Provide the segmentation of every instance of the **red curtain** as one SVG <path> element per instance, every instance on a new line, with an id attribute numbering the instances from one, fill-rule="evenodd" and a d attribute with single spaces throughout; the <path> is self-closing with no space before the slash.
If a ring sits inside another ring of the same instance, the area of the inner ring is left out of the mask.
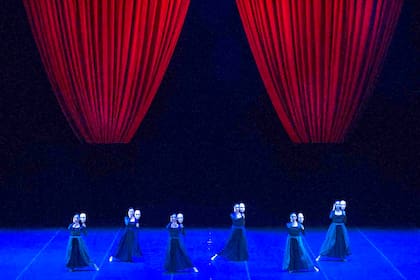
<path id="1" fill-rule="evenodd" d="M 236 0 L 237 6 L 251 49 L 264 84 L 279 118 L 292 141 L 296 143 L 336 143 L 343 142 L 347 131 L 354 121 L 361 105 L 371 91 L 378 75 L 399 16 L 403 0 Z"/>
<path id="2" fill-rule="evenodd" d="M 49 79 L 61 107 L 76 135 L 89 143 L 126 143 L 131 140 L 143 119 L 158 89 L 173 53 L 191 0 L 23 0 L 33 34 Z"/>

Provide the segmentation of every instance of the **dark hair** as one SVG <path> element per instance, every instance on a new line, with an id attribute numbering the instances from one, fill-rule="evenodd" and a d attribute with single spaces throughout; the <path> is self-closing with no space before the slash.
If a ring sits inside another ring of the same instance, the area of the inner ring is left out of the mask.
<path id="1" fill-rule="evenodd" d="M 77 220 L 80 221 L 80 215 L 77 213 L 73 215 L 72 219 L 73 221 L 74 217 L 77 217 Z"/>

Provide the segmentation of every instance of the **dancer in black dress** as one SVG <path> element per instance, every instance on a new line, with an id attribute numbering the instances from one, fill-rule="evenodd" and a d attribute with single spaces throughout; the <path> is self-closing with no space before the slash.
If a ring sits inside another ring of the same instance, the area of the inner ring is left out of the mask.
<path id="1" fill-rule="evenodd" d="M 94 270 L 99 270 L 96 264 L 91 261 L 83 236 L 86 235 L 86 226 L 82 226 L 80 220 L 80 216 L 77 214 L 73 216 L 73 222 L 69 226 L 70 235 L 69 240 L 67 245 L 66 256 L 66 265 L 70 271 L 74 271 L 75 269 L 82 268 L 90 267 L 96 269 Z"/>
<path id="2" fill-rule="evenodd" d="M 172 273 L 176 272 L 185 271 L 191 268 L 194 272 L 198 272 L 198 270 L 192 263 L 184 247 L 183 241 L 181 238 L 181 234 L 184 234 L 183 216 L 181 213 L 177 215 L 173 213 L 170 217 L 170 223 L 166 227 L 169 233 L 169 237 L 165 263 L 164 267 L 166 271 Z"/>
<path id="3" fill-rule="evenodd" d="M 326 237 L 321 247 L 319 256 L 317 257 L 316 261 L 322 260 L 322 257 L 328 257 L 333 259 L 337 259 L 342 261 L 346 261 L 346 257 L 351 254 L 347 229 L 345 225 L 347 218 L 345 209 L 346 207 L 346 203 L 343 199 L 343 201 L 337 201 L 334 203 L 332 211 L 330 213 L 330 219 L 332 219 L 332 222 L 327 232 Z"/>
<path id="4" fill-rule="evenodd" d="M 315 256 L 308 243 L 306 240 L 305 235 L 305 228 L 303 224 L 304 222 L 304 217 L 303 213 L 298 213 L 297 216 L 297 220 L 299 224 L 300 224 L 302 229 L 301 231 L 302 235 L 301 233 L 302 242 L 304 246 L 306 251 L 308 252 L 311 259 L 312 260 L 314 261 L 314 270 L 318 272 L 320 269 L 315 260 Z"/>
<path id="5" fill-rule="evenodd" d="M 303 221 L 303 214 L 301 215 L 301 219 L 302 223 L 298 222 L 296 213 L 292 213 L 290 216 L 290 222 L 286 224 L 287 231 L 288 233 L 282 268 L 290 272 L 307 271 L 319 271 L 318 267 L 315 267 L 311 257 L 308 251 L 308 249 L 304 243 L 302 234 L 304 230 Z"/>
<path id="6" fill-rule="evenodd" d="M 212 261 L 216 259 L 218 256 L 222 256 L 231 261 L 247 261 L 249 257 L 248 252 L 248 248 L 245 227 L 245 206 L 242 202 L 241 204 L 235 204 L 233 209 L 233 213 L 231 213 L 232 225 L 231 233 L 226 245 L 223 250 L 219 253 L 211 257 Z"/>
<path id="7" fill-rule="evenodd" d="M 139 230 L 139 220 L 141 216 L 140 210 L 136 210 L 138 219 L 136 218 L 134 209 L 130 208 L 127 215 L 124 219 L 125 225 L 126 225 L 125 230 L 120 240 L 115 254 L 109 257 L 110 262 L 114 261 L 115 259 L 122 262 L 134 262 L 139 260 L 142 254 L 138 238 Z"/>

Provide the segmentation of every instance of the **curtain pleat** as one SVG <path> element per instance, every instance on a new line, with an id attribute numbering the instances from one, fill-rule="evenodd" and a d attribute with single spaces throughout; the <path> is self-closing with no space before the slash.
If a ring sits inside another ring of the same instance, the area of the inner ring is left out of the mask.
<path id="1" fill-rule="evenodd" d="M 48 77 L 61 108 L 74 132 L 80 139 L 90 143 L 128 143 L 133 137 L 145 116 L 160 85 L 173 53 L 185 19 L 190 0 L 23 0 L 32 32 Z"/>
<path id="2" fill-rule="evenodd" d="M 339 143 L 344 141 L 347 132 L 354 122 L 362 104 L 371 93 L 393 35 L 402 6 L 403 0 L 235 0 L 249 44 L 259 71 L 269 96 L 281 122 L 292 141 L 296 143 Z"/>

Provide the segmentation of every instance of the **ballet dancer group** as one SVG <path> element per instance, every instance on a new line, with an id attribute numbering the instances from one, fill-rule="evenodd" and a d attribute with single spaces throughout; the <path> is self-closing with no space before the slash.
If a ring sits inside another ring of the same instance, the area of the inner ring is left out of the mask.
<path id="1" fill-rule="evenodd" d="M 286 224 L 287 236 L 282 268 L 288 272 L 311 271 L 319 272 L 319 268 L 315 262 L 328 259 L 345 261 L 350 252 L 348 232 L 345 225 L 346 221 L 346 202 L 343 200 L 334 202 L 330 215 L 332 221 L 327 232 L 326 237 L 321 247 L 319 255 L 315 258 L 305 239 L 304 217 L 303 213 L 290 213 L 290 222 Z M 191 271 L 198 273 L 198 269 L 194 266 L 185 249 L 183 239 L 185 233 L 183 213 L 171 214 L 166 228 L 169 234 L 169 238 L 164 267 L 168 273 Z M 223 249 L 212 257 L 210 261 L 215 261 L 219 256 L 231 261 L 247 261 L 249 257 L 245 226 L 245 203 L 236 203 L 231 214 L 232 224 L 230 235 Z M 86 213 L 73 215 L 73 223 L 67 228 L 71 231 L 68 243 L 66 265 L 70 271 L 81 268 L 88 267 L 99 270 L 96 264 L 91 261 L 83 238 L 86 233 Z M 143 256 L 138 239 L 139 222 L 141 215 L 141 211 L 130 208 L 124 220 L 126 225 L 125 230 L 120 239 L 115 253 L 109 257 L 109 261 L 135 262 Z"/>

